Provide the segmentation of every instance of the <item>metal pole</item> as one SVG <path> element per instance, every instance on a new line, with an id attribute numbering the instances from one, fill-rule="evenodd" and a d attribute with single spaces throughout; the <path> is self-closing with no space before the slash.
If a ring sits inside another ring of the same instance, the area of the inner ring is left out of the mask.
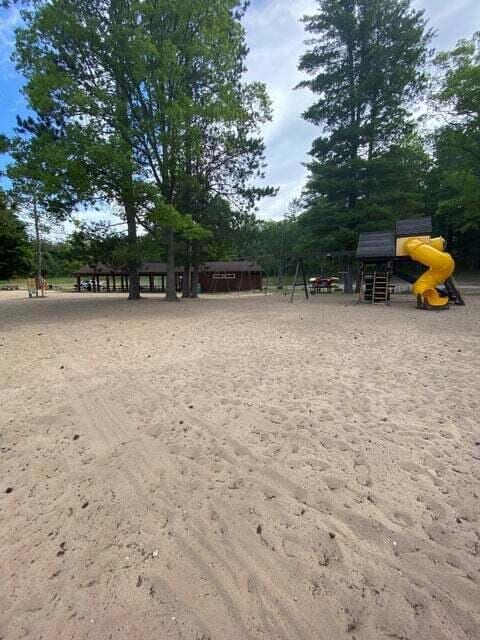
<path id="1" fill-rule="evenodd" d="M 37 207 L 37 199 L 35 194 L 33 201 L 33 207 L 35 227 L 36 242 L 37 256 L 37 267 L 36 290 L 36 297 L 38 297 L 38 287 L 40 286 L 41 290 L 42 298 L 44 295 L 42 284 L 42 259 L 41 242 L 39 224 L 39 217 Z"/>
<path id="2" fill-rule="evenodd" d="M 303 282 L 305 294 L 307 301 L 309 298 L 308 289 L 306 277 L 305 268 L 303 258 L 300 259 L 300 260 L 302 271 Z"/>
<path id="3" fill-rule="evenodd" d="M 300 263 L 298 260 L 296 267 L 294 279 L 293 286 L 291 294 L 290 303 L 293 303 L 293 300 L 295 292 L 297 280 L 298 273 L 299 271 Z"/>

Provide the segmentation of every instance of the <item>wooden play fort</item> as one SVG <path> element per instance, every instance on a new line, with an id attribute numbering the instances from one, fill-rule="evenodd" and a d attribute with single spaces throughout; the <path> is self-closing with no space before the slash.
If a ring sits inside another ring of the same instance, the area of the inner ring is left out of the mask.
<path id="1" fill-rule="evenodd" d="M 440 237 L 432 237 L 432 222 L 430 217 L 398 220 L 393 231 L 364 232 L 360 234 L 356 257 L 361 261 L 357 284 L 360 302 L 389 304 L 396 287 L 391 281 L 393 274 L 411 282 L 413 292 L 417 299 L 417 307 L 427 309 L 439 309 L 448 308 L 449 304 L 464 305 L 464 300 L 453 278 L 455 264 L 450 254 L 445 251 L 445 240 Z M 414 263 L 421 264 L 429 268 L 419 276 L 413 276 L 408 266 Z"/>

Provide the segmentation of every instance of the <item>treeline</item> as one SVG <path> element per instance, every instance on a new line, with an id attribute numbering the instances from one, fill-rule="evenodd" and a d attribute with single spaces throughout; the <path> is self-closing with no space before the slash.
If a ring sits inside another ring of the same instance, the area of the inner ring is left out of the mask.
<path id="1" fill-rule="evenodd" d="M 300 69 L 310 76 L 299 86 L 309 88 L 317 99 L 302 116 L 319 127 L 321 134 L 312 144 L 306 188 L 296 208 L 301 213 L 277 223 L 263 223 L 263 236 L 277 243 L 286 234 L 290 240 L 289 251 L 298 254 L 355 249 L 359 232 L 393 228 L 396 219 L 428 215 L 433 217 L 435 229 L 446 237 L 450 249 L 464 268 L 480 270 L 480 34 L 459 42 L 453 51 L 438 54 L 432 59 L 430 48 L 435 35 L 428 28 L 423 12 L 412 9 L 409 0 L 320 0 L 318 14 L 304 18 L 306 30 L 312 38 L 300 62 Z"/>
<path id="2" fill-rule="evenodd" d="M 451 51 L 433 55 L 434 36 L 423 13 L 412 8 L 410 0 L 319 0 L 317 14 L 303 18 L 309 39 L 298 66 L 307 78 L 297 88 L 311 90 L 316 99 L 302 117 L 318 126 L 319 134 L 311 146 L 306 187 L 280 222 L 255 220 L 254 210 L 259 198 L 276 194 L 274 187 L 257 187 L 265 169 L 261 126 L 272 117 L 265 86 L 243 81 L 247 51 L 242 19 L 249 3 L 238 0 L 87 0 L 23 1 L 23 27 L 17 31 L 14 60 L 26 80 L 25 95 L 33 116 L 19 121 L 15 137 L 2 145 L 14 159 L 8 171 L 13 188 L 1 198 L 2 219 L 9 220 L 9 261 L 14 272 L 25 269 L 31 252 L 25 245 L 25 231 L 14 210 L 39 211 L 44 222 L 70 219 L 79 206 L 99 207 L 112 202 L 127 225 L 125 237 L 102 225 L 78 227 L 64 243 L 44 247 L 49 273 L 100 260 L 130 267 L 131 297 L 139 297 L 137 266 L 141 260 L 156 259 L 168 261 L 167 298 L 175 300 L 174 263 L 195 267 L 206 259 L 295 255 L 354 250 L 359 232 L 392 228 L 397 218 L 430 215 L 463 268 L 480 269 L 480 34 L 461 42 Z M 197 288 L 185 276 L 184 296 Z M 13 237 L 19 242 L 18 262 L 12 249 Z"/>

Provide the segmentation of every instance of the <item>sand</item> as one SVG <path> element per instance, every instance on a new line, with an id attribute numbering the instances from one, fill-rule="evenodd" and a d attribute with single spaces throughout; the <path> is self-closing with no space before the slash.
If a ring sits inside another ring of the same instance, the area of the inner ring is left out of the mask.
<path id="1" fill-rule="evenodd" d="M 283 296 L 220 296 L 170 304 L 151 296 L 136 304 L 114 294 L 54 294 L 45 300 L 27 300 L 22 293 L 0 293 L 0 640 L 110 639 L 121 640 L 298 640 L 471 640 L 480 638 L 480 297 L 468 297 L 466 307 L 437 313 L 416 310 L 413 297 L 398 297 L 391 307 L 356 306 L 352 297 L 337 294 L 289 304 Z"/>

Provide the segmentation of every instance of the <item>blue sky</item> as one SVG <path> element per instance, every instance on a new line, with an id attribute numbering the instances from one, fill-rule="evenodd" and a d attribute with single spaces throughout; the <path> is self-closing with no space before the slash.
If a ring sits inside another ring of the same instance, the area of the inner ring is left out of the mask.
<path id="1" fill-rule="evenodd" d="M 266 178 L 267 183 L 280 187 L 278 198 L 264 200 L 260 206 L 259 213 L 260 217 L 281 218 L 290 200 L 300 194 L 305 177 L 305 169 L 301 164 L 308 159 L 307 154 L 313 139 L 318 133 L 315 128 L 301 119 L 301 112 L 313 101 L 313 96 L 307 90 L 293 91 L 294 86 L 303 78 L 297 69 L 299 58 L 305 48 L 303 43 L 305 36 L 300 19 L 303 15 L 315 12 L 316 0 L 253 0 L 245 18 L 249 51 L 247 79 L 265 81 L 273 103 L 274 115 L 273 121 L 265 126 L 264 135 L 267 146 L 268 168 Z M 416 8 L 425 9 L 430 24 L 438 33 L 433 45 L 437 49 L 450 49 L 461 37 L 469 37 L 480 28 L 480 0 L 414 0 L 413 4 Z M 14 30 L 19 21 L 18 10 L 0 10 L 0 132 L 8 134 L 12 132 L 17 114 L 26 114 L 26 107 L 20 92 L 22 81 L 10 60 L 14 39 Z"/>

